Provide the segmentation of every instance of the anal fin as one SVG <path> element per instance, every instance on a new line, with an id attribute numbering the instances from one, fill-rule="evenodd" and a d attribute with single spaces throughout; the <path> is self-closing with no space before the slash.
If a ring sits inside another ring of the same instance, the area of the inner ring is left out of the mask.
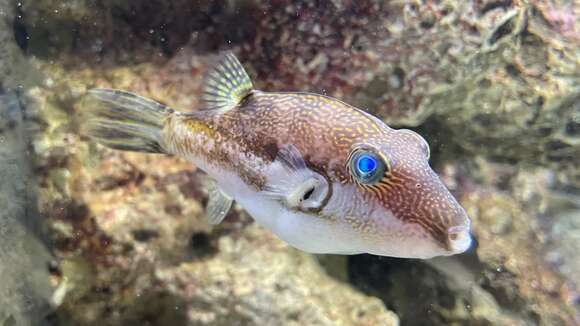
<path id="1" fill-rule="evenodd" d="M 206 212 L 208 220 L 211 224 L 215 225 L 220 223 L 225 217 L 229 211 L 233 203 L 233 199 L 226 194 L 219 188 L 215 182 L 211 182 L 208 186 L 208 192 L 209 200 L 206 207 Z"/>

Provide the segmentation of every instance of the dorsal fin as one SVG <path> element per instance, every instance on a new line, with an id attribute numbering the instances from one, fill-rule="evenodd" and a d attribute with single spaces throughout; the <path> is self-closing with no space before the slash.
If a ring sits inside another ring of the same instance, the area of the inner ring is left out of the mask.
<path id="1" fill-rule="evenodd" d="M 214 110 L 227 111 L 232 109 L 243 100 L 246 96 L 250 94 L 253 89 L 252 81 L 234 54 L 230 52 L 226 52 L 215 66 L 208 73 L 205 78 L 203 86 L 203 99 L 205 103 L 205 109 Z"/>

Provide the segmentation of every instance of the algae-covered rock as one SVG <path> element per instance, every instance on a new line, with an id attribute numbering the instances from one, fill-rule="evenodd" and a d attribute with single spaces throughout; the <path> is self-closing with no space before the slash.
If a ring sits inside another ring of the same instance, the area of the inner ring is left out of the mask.
<path id="1" fill-rule="evenodd" d="M 368 255 L 364 255 L 351 258 L 349 268 L 353 283 L 365 293 L 381 298 L 384 302 L 396 312 L 401 319 L 402 324 L 413 325 L 446 325 L 450 324 L 505 325 L 532 325 L 538 321 L 532 316 L 517 311 L 512 311 L 498 302 L 498 298 L 485 287 L 479 274 L 480 270 L 473 256 L 462 259 L 452 258 L 438 258 L 426 263 L 409 260 L 386 258 L 379 258 Z"/>
<path id="2" fill-rule="evenodd" d="M 479 189 L 465 192 L 462 201 L 474 220 L 474 232 L 478 239 L 477 256 L 485 266 L 485 283 L 487 288 L 501 298 L 504 305 L 536 317 L 539 324 L 572 324 L 580 318 L 580 305 L 578 305 L 578 280 L 569 273 L 579 274 L 578 266 L 571 262 L 577 261 L 577 254 L 573 254 L 572 250 L 578 251 L 577 230 L 569 218 L 579 212 L 577 188 L 560 182 L 555 171 L 541 168 L 533 169 L 518 169 L 508 165 L 498 165 L 480 160 L 478 176 L 484 180 Z M 506 227 L 494 227 L 501 219 Z"/>
<path id="3" fill-rule="evenodd" d="M 386 310 L 380 300 L 366 296 L 356 291 L 349 286 L 327 276 L 312 256 L 289 248 L 277 240 L 269 232 L 254 226 L 245 229 L 242 235 L 236 238 L 224 237 L 220 239 L 218 246 L 219 254 L 211 260 L 183 264 L 174 270 L 162 270 L 158 272 L 160 278 L 170 284 L 170 288 L 173 293 L 179 293 L 190 305 L 186 313 L 196 325 L 230 325 L 234 324 L 257 325 L 398 325 L 398 319 L 393 313 Z"/>
<path id="4" fill-rule="evenodd" d="M 508 12 L 491 32 L 479 50 L 471 55 L 462 70 L 463 78 L 454 85 L 436 87 L 425 103 L 434 111 L 433 122 L 442 126 L 437 127 L 448 131 L 450 139 L 460 139 L 459 146 L 471 153 L 485 156 L 505 162 L 516 162 L 529 166 L 551 166 L 570 176 L 570 182 L 579 182 L 580 175 L 575 162 L 580 155 L 578 120 L 580 116 L 580 77 L 576 74 L 580 67 L 580 40 L 566 37 L 553 29 L 545 17 L 548 13 L 536 7 L 521 7 Z"/>
<path id="5" fill-rule="evenodd" d="M 580 248 L 580 207 L 576 207 L 575 209 L 559 214 L 549 234 L 549 244 L 545 259 L 550 264 L 566 279 L 561 291 L 563 299 L 568 305 L 576 308 L 576 319 L 578 320 L 580 316 L 580 272 L 580 262 L 578 259 L 578 248 Z"/>
<path id="6" fill-rule="evenodd" d="M 0 0 L 0 89 L 13 90 L 20 89 L 38 84 L 41 79 L 40 75 L 27 61 L 16 39 L 19 29 L 23 26 L 21 13 L 18 11 L 19 7 L 15 1 L 7 0 Z"/>
<path id="7" fill-rule="evenodd" d="M 559 324 L 564 325 L 574 321 L 577 307 L 568 300 L 566 292 L 567 284 L 566 278 L 556 272 L 542 254 L 546 245 L 541 239 L 542 233 L 537 229 L 538 217 L 523 211 L 521 206 L 506 196 L 497 193 L 484 191 L 471 194 L 465 202 L 466 207 L 474 220 L 474 232 L 478 238 L 479 244 L 477 251 L 478 258 L 485 264 L 481 281 L 487 290 L 495 294 L 499 301 L 506 310 L 514 310 L 530 319 L 531 322 L 547 325 Z M 496 222 L 491 214 L 498 211 L 503 211 L 514 226 L 503 232 L 497 232 L 489 225 Z"/>
<path id="8" fill-rule="evenodd" d="M 0 325 L 41 325 L 50 310 L 52 302 L 52 287 L 48 267 L 52 257 L 42 236 L 43 226 L 40 216 L 36 210 L 36 184 L 32 174 L 26 141 L 27 137 L 25 129 L 21 104 L 16 93 L 11 92 L 4 94 L 0 93 Z"/>

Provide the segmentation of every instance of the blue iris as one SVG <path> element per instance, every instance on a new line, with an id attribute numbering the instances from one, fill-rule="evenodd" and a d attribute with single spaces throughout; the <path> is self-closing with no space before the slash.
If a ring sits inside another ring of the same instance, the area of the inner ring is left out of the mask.
<path id="1" fill-rule="evenodd" d="M 387 168 L 385 162 L 374 152 L 360 149 L 356 151 L 352 156 L 350 163 L 349 163 L 354 177 L 360 182 L 366 184 L 375 184 L 380 181 L 383 177 Z"/>
<path id="2" fill-rule="evenodd" d="M 357 164 L 357 168 L 360 173 L 364 175 L 370 174 L 376 170 L 377 166 L 377 162 L 376 158 L 366 154 L 362 154 L 358 159 Z"/>

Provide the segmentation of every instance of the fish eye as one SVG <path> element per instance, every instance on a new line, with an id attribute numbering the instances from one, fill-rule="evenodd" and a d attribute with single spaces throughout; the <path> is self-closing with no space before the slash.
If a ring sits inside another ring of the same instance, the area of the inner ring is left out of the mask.
<path id="1" fill-rule="evenodd" d="M 358 150 L 353 153 L 350 160 L 349 167 L 350 172 L 358 182 L 365 184 L 374 184 L 380 181 L 383 177 L 387 169 L 386 165 L 382 158 L 374 152 L 366 150 Z"/>

